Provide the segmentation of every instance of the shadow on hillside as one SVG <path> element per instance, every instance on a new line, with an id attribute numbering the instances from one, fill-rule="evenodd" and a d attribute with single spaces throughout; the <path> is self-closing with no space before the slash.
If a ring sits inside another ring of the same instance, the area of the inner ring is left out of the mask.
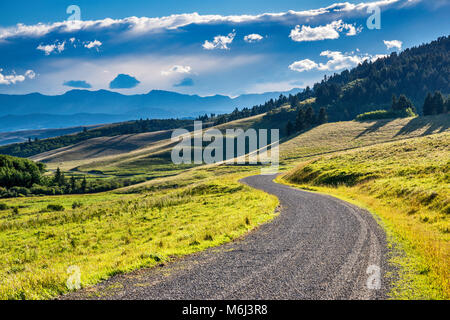
<path id="1" fill-rule="evenodd" d="M 381 120 L 377 120 L 369 127 L 362 132 L 357 135 L 353 140 L 355 140 L 363 136 L 377 131 L 391 121 L 396 120 L 394 119 L 385 119 Z M 372 122 L 373 120 L 369 121 L 367 122 Z"/>
<path id="2" fill-rule="evenodd" d="M 450 115 L 442 114 L 443 115 L 431 116 L 419 117 L 413 118 L 402 128 L 398 131 L 395 137 L 402 135 L 406 135 L 411 133 L 422 128 L 427 127 L 421 135 L 423 136 L 428 135 L 434 133 L 440 133 L 445 131 L 450 128 Z"/>

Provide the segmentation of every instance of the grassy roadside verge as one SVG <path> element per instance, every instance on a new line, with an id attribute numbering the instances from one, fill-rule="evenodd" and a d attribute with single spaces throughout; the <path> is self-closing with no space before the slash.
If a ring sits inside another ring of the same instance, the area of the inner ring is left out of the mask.
<path id="1" fill-rule="evenodd" d="M 379 145 L 319 158 L 303 163 L 283 176 L 278 178 L 278 182 L 284 183 L 314 191 L 330 194 L 368 209 L 381 219 L 381 224 L 386 230 L 390 241 L 397 249 L 390 261 L 399 267 L 399 279 L 395 281 L 391 296 L 395 299 L 450 299 L 449 268 L 450 264 L 449 177 L 449 163 L 450 153 L 448 149 L 450 134 L 444 133 L 435 135 Z"/>
<path id="2" fill-rule="evenodd" d="M 249 173 L 232 173 L 217 177 L 211 176 L 184 187 L 125 194 L 105 193 L 85 196 L 61 196 L 13 199 L 2 201 L 10 208 L 19 206 L 17 213 L 8 208 L 0 212 L 0 299 L 48 299 L 68 291 L 65 283 L 68 277 L 67 268 L 75 264 L 81 271 L 81 281 L 83 286 L 94 284 L 115 274 L 160 264 L 177 256 L 188 254 L 231 241 L 275 217 L 274 211 L 279 201 L 274 197 L 241 184 L 237 181 Z M 49 210 L 48 204 L 62 205 L 64 211 Z M 80 203 L 79 207 L 72 208 L 73 203 Z"/>

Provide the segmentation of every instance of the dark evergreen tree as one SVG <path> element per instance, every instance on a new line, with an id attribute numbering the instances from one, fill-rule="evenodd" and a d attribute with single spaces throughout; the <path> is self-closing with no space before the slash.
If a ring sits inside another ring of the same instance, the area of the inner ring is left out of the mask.
<path id="1" fill-rule="evenodd" d="M 301 108 L 300 108 L 297 113 L 295 124 L 295 129 L 296 131 L 300 131 L 304 129 L 305 129 L 305 113 L 303 109 Z"/>
<path id="2" fill-rule="evenodd" d="M 53 181 L 55 185 L 61 186 L 65 185 L 65 179 L 64 175 L 60 169 L 59 166 L 55 172 L 54 176 Z"/>
<path id="3" fill-rule="evenodd" d="M 316 122 L 315 114 L 313 109 L 310 105 L 306 110 L 305 115 L 305 120 L 306 126 L 313 126 Z"/>
<path id="4" fill-rule="evenodd" d="M 393 110 L 397 110 L 397 100 L 395 94 L 392 95 L 391 109 Z"/>
<path id="5" fill-rule="evenodd" d="M 328 122 L 328 116 L 325 108 L 323 107 L 321 107 L 319 113 L 318 120 L 318 124 L 323 124 Z"/>
<path id="6" fill-rule="evenodd" d="M 81 189 L 82 193 L 86 193 L 87 189 L 87 181 L 85 176 L 84 176 L 82 181 L 81 184 Z"/>
<path id="7" fill-rule="evenodd" d="M 413 109 L 414 111 L 414 107 L 412 103 L 404 94 L 400 95 L 398 100 L 396 104 L 392 106 L 392 110 L 397 111 L 403 111 L 409 108 Z"/>
<path id="8" fill-rule="evenodd" d="M 425 99 L 423 107 L 423 114 L 426 116 L 435 114 L 433 103 L 434 102 L 431 93 L 428 93 Z"/>
<path id="9" fill-rule="evenodd" d="M 436 113 L 436 114 L 440 114 L 444 113 L 444 108 L 445 110 L 444 103 L 445 105 L 444 99 L 441 93 L 442 92 L 437 91 L 434 93 L 433 100 L 433 106 Z"/>
<path id="10" fill-rule="evenodd" d="M 71 192 L 74 193 L 76 190 L 76 180 L 74 176 L 75 175 L 72 175 L 70 181 Z"/>
<path id="11" fill-rule="evenodd" d="M 288 120 L 286 127 L 286 132 L 289 137 L 294 131 L 294 126 L 290 120 Z"/>

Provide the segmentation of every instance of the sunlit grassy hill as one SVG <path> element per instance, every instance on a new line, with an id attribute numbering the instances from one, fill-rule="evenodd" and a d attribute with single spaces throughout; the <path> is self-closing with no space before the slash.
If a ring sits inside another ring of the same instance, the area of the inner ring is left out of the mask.
<path id="1" fill-rule="evenodd" d="M 282 180 L 307 189 L 329 193 L 367 207 L 376 213 L 383 221 L 386 227 L 401 244 L 408 254 L 397 261 L 402 267 L 403 276 L 399 279 L 393 294 L 399 298 L 414 298 L 425 299 L 450 297 L 450 139 L 450 133 L 447 128 L 446 132 L 381 144 L 315 157 L 300 164 L 285 175 Z M 419 130 L 425 133 L 433 130 L 433 125 L 428 125 L 426 129 L 411 128 L 411 133 Z"/>
<path id="2" fill-rule="evenodd" d="M 359 122 L 355 121 L 349 121 L 330 123 L 324 124 L 296 136 L 281 144 L 280 149 L 281 160 L 283 164 L 291 165 L 308 158 L 338 151 L 342 151 L 385 142 L 423 136 L 443 132 L 450 130 L 450 114 L 441 114 L 443 115 L 420 117 L 379 120 Z"/>
<path id="3" fill-rule="evenodd" d="M 82 269 L 82 285 L 93 284 L 112 275 L 144 266 L 152 266 L 174 257 L 224 243 L 273 218 L 278 201 L 273 197 L 237 183 L 242 176 L 260 173 L 258 166 L 213 165 L 177 166 L 171 162 L 170 152 L 174 142 L 170 141 L 171 130 L 93 139 L 33 157 L 45 161 L 50 170 L 58 168 L 78 174 L 90 173 L 92 179 L 127 176 L 144 176 L 150 180 L 135 185 L 106 192 L 91 194 L 0 199 L 0 262 L 0 298 L 49 298 L 67 291 L 65 284 L 68 266 L 77 265 Z M 385 185 L 383 181 L 367 180 L 371 189 L 360 188 L 365 192 L 387 192 L 379 200 L 381 209 L 395 207 L 398 202 L 386 200 L 405 183 L 405 193 L 400 193 L 404 198 L 423 184 L 428 188 L 438 185 L 436 197 L 427 205 L 420 205 L 425 211 L 411 213 L 400 211 L 399 220 L 392 220 L 392 225 L 404 226 L 407 221 L 422 228 L 405 234 L 421 235 L 420 230 L 439 235 L 439 243 L 448 240 L 448 222 L 442 218 L 446 211 L 445 180 L 449 178 L 447 172 L 438 179 L 433 175 L 447 165 L 442 159 L 449 159 L 444 146 L 448 144 L 449 115 L 440 116 L 361 122 L 351 121 L 325 124 L 294 136 L 283 138 L 280 148 L 283 168 L 291 168 L 303 161 L 336 154 L 343 156 L 347 170 L 377 170 L 392 165 L 392 174 L 404 167 L 404 176 L 398 176 L 393 189 Z M 218 129 L 277 128 L 278 123 L 260 115 L 219 125 Z M 344 156 L 339 152 L 363 152 L 361 158 Z M 429 269 L 421 269 L 425 274 L 436 275 L 435 267 L 430 264 Z M 339 161 L 327 163 L 323 158 L 317 163 L 326 167 L 336 165 Z M 436 289 L 430 294 L 424 291 L 421 297 L 440 297 Z M 412 297 L 404 291 L 406 286 L 400 287 L 398 296 Z M 427 156 L 423 160 L 406 162 L 409 158 L 416 159 L 423 153 Z M 427 139 L 439 141 L 434 149 L 427 143 Z M 416 240 L 426 244 L 426 249 L 435 248 L 418 236 Z M 440 255 L 433 255 L 440 258 L 439 266 L 445 266 Z M 370 159 L 371 154 L 376 161 L 367 163 Z M 413 174 L 420 174 L 416 182 Z M 372 145 L 377 151 L 369 151 Z M 432 166 L 433 159 L 439 160 Z M 357 189 L 359 185 L 348 187 Z"/>

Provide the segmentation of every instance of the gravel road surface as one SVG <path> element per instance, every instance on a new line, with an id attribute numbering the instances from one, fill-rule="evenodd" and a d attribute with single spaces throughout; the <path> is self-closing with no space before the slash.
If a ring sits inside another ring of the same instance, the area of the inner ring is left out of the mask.
<path id="1" fill-rule="evenodd" d="M 274 175 L 259 175 L 249 177 L 241 181 L 252 187 L 263 190 L 278 197 L 281 205 L 281 214 L 271 222 L 261 226 L 241 239 L 231 243 L 182 258 L 164 266 L 139 270 L 126 274 L 115 276 L 95 286 L 83 289 L 61 297 L 61 299 L 323 299 L 385 299 L 390 285 L 383 275 L 387 272 L 385 235 L 370 213 L 345 202 L 329 196 L 303 191 L 273 182 Z M 381 287 L 377 289 L 376 275 L 379 269 L 381 276 Z"/>

